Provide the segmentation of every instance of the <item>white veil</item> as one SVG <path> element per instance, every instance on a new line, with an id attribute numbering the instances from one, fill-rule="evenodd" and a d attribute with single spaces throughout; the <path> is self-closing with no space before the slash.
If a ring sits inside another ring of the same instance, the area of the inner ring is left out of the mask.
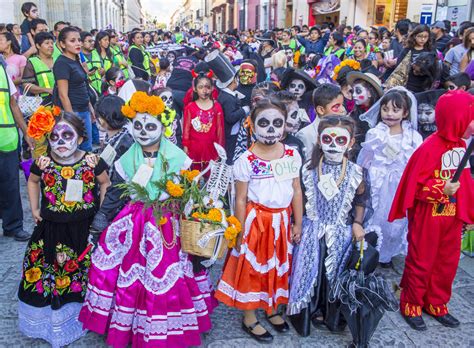
<path id="1" fill-rule="evenodd" d="M 408 90 L 402 86 L 397 86 L 385 91 L 384 95 L 393 91 L 401 91 L 407 94 L 411 101 L 411 107 L 409 113 L 409 119 L 412 126 L 414 130 L 417 130 L 417 116 L 418 112 L 417 107 L 417 101 L 413 93 Z M 368 111 L 363 114 L 359 116 L 360 120 L 367 122 L 371 129 L 377 125 L 377 121 L 380 113 L 380 102 L 382 98 L 379 98 L 376 102 Z"/>

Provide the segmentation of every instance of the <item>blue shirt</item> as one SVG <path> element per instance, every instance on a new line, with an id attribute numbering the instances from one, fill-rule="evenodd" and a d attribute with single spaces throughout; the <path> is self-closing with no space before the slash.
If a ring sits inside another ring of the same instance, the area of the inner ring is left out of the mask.
<path id="1" fill-rule="evenodd" d="M 330 33 L 326 33 L 319 39 L 315 41 L 312 41 L 300 36 L 297 36 L 298 41 L 302 44 L 301 45 L 305 47 L 305 54 L 309 54 L 313 53 L 316 54 L 318 53 L 323 55 L 325 47 L 329 39 Z"/>

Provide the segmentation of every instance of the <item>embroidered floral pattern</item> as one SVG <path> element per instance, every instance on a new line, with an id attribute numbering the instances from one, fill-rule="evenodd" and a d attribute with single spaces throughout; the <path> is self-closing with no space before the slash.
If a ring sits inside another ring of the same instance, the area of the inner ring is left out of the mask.
<path id="1" fill-rule="evenodd" d="M 43 171 L 42 178 L 44 184 L 43 193 L 47 200 L 47 209 L 56 212 L 71 212 L 81 210 L 90 209 L 94 207 L 94 197 L 93 190 L 95 186 L 95 175 L 93 170 L 87 163 L 85 159 L 72 166 L 62 166 L 52 161 Z M 78 202 L 69 202 L 65 200 L 66 187 L 68 178 L 83 181 L 82 201 Z"/>
<path id="2" fill-rule="evenodd" d="M 46 262 L 44 251 L 44 242 L 42 239 L 37 242 L 32 242 L 28 248 L 23 263 L 23 275 L 22 283 L 23 289 L 41 294 L 45 297 L 50 296 L 60 296 L 69 293 L 80 293 L 83 297 L 86 292 L 88 277 L 88 271 L 90 264 L 90 252 L 79 258 L 74 250 L 63 244 L 57 244 L 55 250 L 55 258 L 52 264 Z"/>
<path id="3" fill-rule="evenodd" d="M 273 176 L 273 174 L 270 162 L 259 158 L 251 152 L 247 157 L 252 169 L 252 178 L 260 177 L 266 177 Z M 284 157 L 294 157 L 294 150 L 290 148 L 285 148 Z"/>

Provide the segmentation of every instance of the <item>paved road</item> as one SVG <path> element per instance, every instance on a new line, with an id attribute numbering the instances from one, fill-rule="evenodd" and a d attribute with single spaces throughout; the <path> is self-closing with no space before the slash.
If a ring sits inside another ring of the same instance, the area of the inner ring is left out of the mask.
<path id="1" fill-rule="evenodd" d="M 474 260 L 464 256 L 461 260 L 454 286 L 452 299 L 450 305 L 451 312 L 459 318 L 462 324 L 460 328 L 454 329 L 449 329 L 439 325 L 434 319 L 426 318 L 428 331 L 421 333 L 411 330 L 398 313 L 390 313 L 384 316 L 371 342 L 372 347 L 474 347 L 474 317 L 473 313 L 474 303 Z M 25 338 L 17 329 L 17 298 L 16 294 L 19 280 L 21 262 L 26 244 L 13 241 L 0 235 L 0 273 L 1 277 L 0 294 L 0 347 L 45 347 L 49 346 L 44 341 Z M 249 338 L 240 328 L 240 322 L 241 318 L 239 312 L 222 305 L 216 309 L 212 316 L 213 322 L 213 330 L 203 338 L 203 347 L 255 347 L 259 345 Z M 293 331 L 286 334 L 277 336 L 272 347 L 344 347 L 352 338 L 347 330 L 343 333 L 333 334 L 324 329 L 314 330 L 309 338 L 301 338 Z M 105 347 L 104 338 L 94 333 L 88 333 L 85 337 L 71 345 L 71 347 Z M 381 270 L 391 282 L 399 282 L 403 268 L 403 258 L 395 261 L 394 270 Z M 22 191 L 26 223 L 25 228 L 32 230 L 33 223 L 27 207 L 26 191 Z M 213 271 L 214 280 L 218 278 L 221 267 L 217 266 Z"/>

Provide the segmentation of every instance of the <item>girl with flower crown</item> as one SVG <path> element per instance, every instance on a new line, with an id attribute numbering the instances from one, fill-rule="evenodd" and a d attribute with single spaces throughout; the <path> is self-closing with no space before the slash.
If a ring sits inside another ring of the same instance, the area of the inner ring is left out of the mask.
<path id="1" fill-rule="evenodd" d="M 217 143 L 225 148 L 224 118 L 222 108 L 218 102 L 213 100 L 212 95 L 213 88 L 212 73 L 205 74 L 202 72 L 195 75 L 193 82 L 193 102 L 187 104 L 184 110 L 183 133 L 182 143 L 184 150 L 193 161 L 192 169 L 202 170 L 207 167 L 209 161 L 218 159 L 218 155 L 213 143 Z"/>
<path id="2" fill-rule="evenodd" d="M 107 172 L 107 166 L 102 159 L 97 160 L 95 155 L 88 155 L 78 147 L 86 136 L 85 128 L 82 120 L 73 113 L 62 112 L 57 108 L 42 107 L 30 118 L 27 134 L 35 140 L 47 138 L 49 149 L 48 157 L 42 156 L 33 163 L 28 181 L 28 192 L 32 214 L 36 225 L 27 247 L 23 262 L 22 273 L 18 296 L 19 330 L 27 336 L 47 340 L 53 347 L 66 346 L 86 334 L 78 318 L 87 287 L 90 262 L 90 249 L 88 245 L 89 228 L 98 206 L 97 184 L 99 184 L 101 202 L 110 183 Z"/>
<path id="3" fill-rule="evenodd" d="M 96 239 L 101 235 L 93 255 L 93 260 L 89 274 L 89 283 L 85 301 L 79 318 L 84 324 L 84 328 L 103 334 L 108 333 L 107 344 L 117 347 L 133 346 L 174 347 L 200 346 L 200 333 L 210 330 L 211 324 L 209 315 L 216 304 L 211 295 L 212 291 L 207 274 L 196 276 L 188 256 L 181 250 L 178 219 L 169 212 L 159 211 L 161 218 L 157 221 L 155 208 L 137 199 L 129 203 L 116 215 L 122 204 L 124 191 L 122 183 L 140 187 L 141 193 L 148 197 L 147 201 L 159 201 L 182 195 L 181 186 L 169 183 L 165 194 L 154 184 L 167 176 L 189 168 L 192 162 L 186 154 L 167 139 L 173 133 L 170 127 L 175 117 L 175 112 L 167 108 L 158 96 L 149 96 L 143 92 L 135 92 L 128 103 L 122 109 L 123 114 L 132 119 L 132 132 L 135 142 L 114 164 L 115 168 L 111 187 L 107 192 L 104 203 L 94 220 L 91 229 Z"/>

